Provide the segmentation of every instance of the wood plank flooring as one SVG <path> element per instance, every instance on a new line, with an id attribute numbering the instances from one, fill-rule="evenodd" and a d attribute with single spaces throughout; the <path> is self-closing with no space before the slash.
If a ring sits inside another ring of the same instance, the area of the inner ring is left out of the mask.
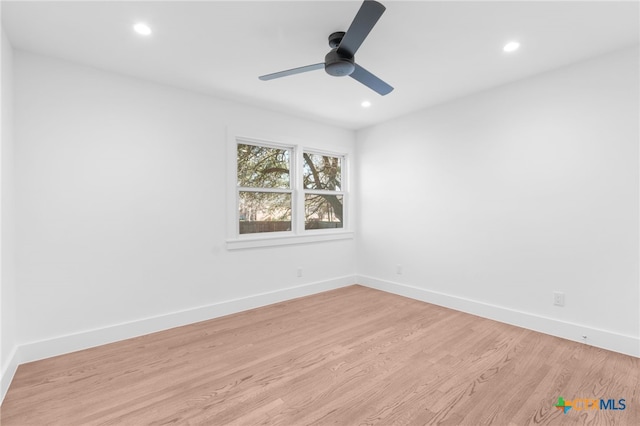
<path id="1" fill-rule="evenodd" d="M 576 343 L 360 286 L 352 286 L 20 366 L 2 406 L 0 417 L 2 426 L 23 425 L 262 425 L 393 425 L 439 424 L 444 425 L 574 425 L 640 425 L 640 359 Z M 570 410 L 565 414 L 554 406 L 561 395 L 566 400 L 581 398 L 626 400 L 626 410 Z"/>

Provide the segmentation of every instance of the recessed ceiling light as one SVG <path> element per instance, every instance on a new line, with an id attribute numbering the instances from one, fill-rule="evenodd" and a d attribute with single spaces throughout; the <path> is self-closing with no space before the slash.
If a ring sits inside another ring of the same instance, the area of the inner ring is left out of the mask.
<path id="1" fill-rule="evenodd" d="M 371 102 L 366 100 L 362 102 L 361 105 L 363 108 L 367 108 L 371 106 Z"/>
<path id="2" fill-rule="evenodd" d="M 134 24 L 134 31 L 139 34 L 145 36 L 147 36 L 151 34 L 151 28 L 146 24 L 141 22 Z"/>
<path id="3" fill-rule="evenodd" d="M 509 52 L 513 52 L 519 49 L 520 45 L 520 43 L 516 41 L 512 41 L 508 43 L 503 47 L 504 52 L 511 53 Z"/>

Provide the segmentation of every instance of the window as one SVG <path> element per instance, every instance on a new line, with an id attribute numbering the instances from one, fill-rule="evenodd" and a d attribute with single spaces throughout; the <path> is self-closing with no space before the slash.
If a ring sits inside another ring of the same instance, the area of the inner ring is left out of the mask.
<path id="1" fill-rule="evenodd" d="M 285 148 L 279 148 L 241 143 L 237 143 L 237 170 L 238 204 L 239 234 L 245 234 L 265 232 L 290 231 L 292 222 L 292 194 L 290 170 L 291 154 L 291 149 Z"/>
<path id="2" fill-rule="evenodd" d="M 344 194 L 341 190 L 342 174 L 342 157 L 304 152 L 303 176 L 305 223 L 305 230 L 314 229 L 343 228 L 344 201 Z"/>
<path id="3" fill-rule="evenodd" d="M 295 145 L 287 145 L 237 137 L 233 144 L 235 168 L 233 206 L 234 231 L 231 236 L 229 247 L 240 241 L 295 238 L 297 243 L 301 237 L 308 241 L 353 237 L 345 229 L 347 208 L 345 208 L 347 197 L 345 177 L 346 155 L 308 149 Z M 330 235 L 343 235 L 334 238 Z M 282 241 L 276 244 L 286 244 Z"/>

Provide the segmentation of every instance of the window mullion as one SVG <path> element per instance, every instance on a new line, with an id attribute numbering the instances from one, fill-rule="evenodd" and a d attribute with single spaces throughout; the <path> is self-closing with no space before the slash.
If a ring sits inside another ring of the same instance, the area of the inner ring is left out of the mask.
<path id="1" fill-rule="evenodd" d="M 295 227 L 294 227 L 296 234 L 300 234 L 304 233 L 305 214 L 304 209 L 304 195 L 302 178 L 303 174 L 302 170 L 303 164 L 303 151 L 301 147 L 297 146 L 294 150 L 294 155 L 295 163 L 292 168 L 294 171 L 294 177 L 292 180 L 292 186 L 294 189 L 295 217 L 294 221 Z"/>

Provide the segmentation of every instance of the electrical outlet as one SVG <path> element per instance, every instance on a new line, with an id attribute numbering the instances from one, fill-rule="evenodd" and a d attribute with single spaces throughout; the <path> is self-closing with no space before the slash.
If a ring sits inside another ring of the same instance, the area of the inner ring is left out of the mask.
<path id="1" fill-rule="evenodd" d="M 303 271 L 302 267 L 298 267 L 297 270 L 297 277 L 302 277 L 303 275 Z"/>
<path id="2" fill-rule="evenodd" d="M 401 275 L 402 275 L 403 271 L 402 265 L 398 264 L 397 266 L 396 264 L 396 274 Z"/>
<path id="3" fill-rule="evenodd" d="M 562 292 L 553 292 L 553 304 L 557 306 L 564 306 L 565 304 L 565 294 Z"/>

